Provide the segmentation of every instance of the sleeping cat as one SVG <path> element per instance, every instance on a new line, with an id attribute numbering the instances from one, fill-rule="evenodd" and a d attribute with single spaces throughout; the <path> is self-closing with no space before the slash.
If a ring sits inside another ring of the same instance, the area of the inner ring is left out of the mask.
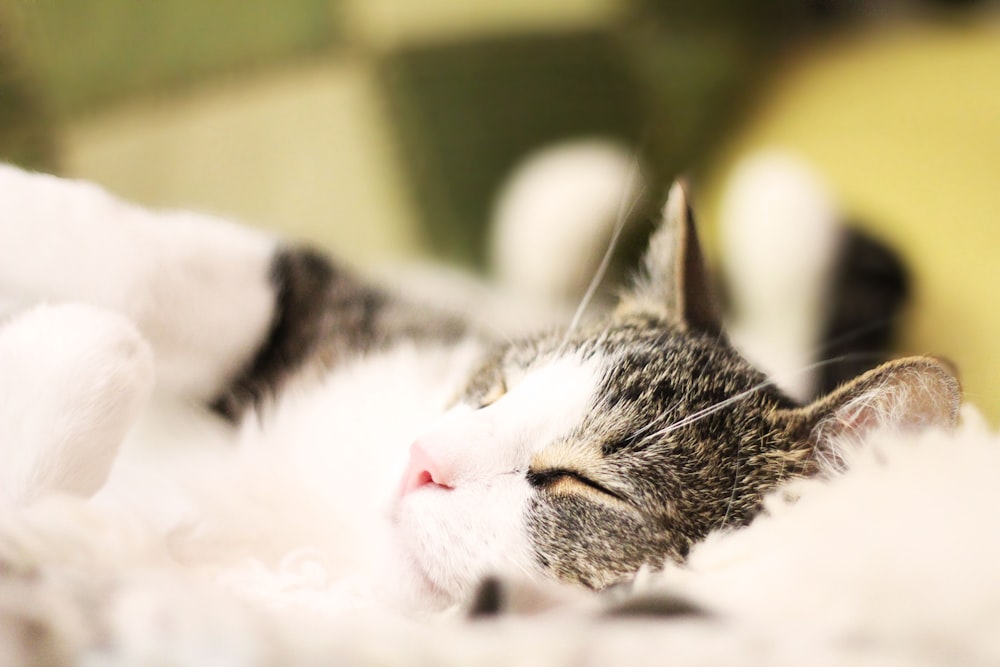
<path id="1" fill-rule="evenodd" d="M 805 407 L 792 402 L 728 343 L 683 186 L 674 185 L 636 281 L 612 311 L 570 328 L 509 341 L 444 308 L 406 301 L 360 280 L 322 255 L 209 216 L 177 212 L 153 212 L 120 202 L 92 185 L 1 167 L 0 172 L 0 312 L 11 316 L 0 334 L 0 494 L 7 496 L 0 536 L 31 529 L 30 509 L 58 492 L 76 494 L 81 506 L 139 519 L 161 546 L 163 559 L 222 576 L 249 558 L 272 564 L 306 548 L 342 576 L 360 571 L 390 583 L 395 602 L 414 609 L 440 609 L 462 601 L 490 574 L 551 579 L 599 590 L 632 577 L 639 569 L 683 561 L 691 546 L 715 529 L 745 525 L 761 507 L 762 496 L 790 478 L 838 469 L 846 449 L 876 428 L 902 429 L 955 423 L 961 392 L 948 367 L 928 356 L 889 362 Z M 145 403 L 151 384 L 155 402 L 172 398 L 211 407 L 234 426 L 215 430 L 219 447 L 173 445 L 165 451 L 120 443 Z M 0 571 L 28 560 L 36 566 L 86 557 L 7 540 Z M 39 302 L 87 304 L 36 307 Z"/>

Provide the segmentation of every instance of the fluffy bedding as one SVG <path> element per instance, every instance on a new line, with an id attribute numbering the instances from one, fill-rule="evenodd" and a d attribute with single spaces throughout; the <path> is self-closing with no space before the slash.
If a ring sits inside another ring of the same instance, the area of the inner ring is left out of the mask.
<path id="1" fill-rule="evenodd" d="M 437 617 L 408 618 L 381 606 L 361 582 L 334 578 L 321 553 L 289 552 L 271 565 L 249 559 L 234 568 L 183 568 L 143 525 L 129 519 L 129 512 L 69 498 L 54 498 L 17 514 L 5 512 L 0 519 L 0 664 L 41 665 L 500 664 L 588 665 L 701 664 L 815 665 L 828 664 L 996 664 L 1000 659 L 1000 577 L 1000 536 L 993 513 L 1000 504 L 1000 454 L 995 437 L 968 407 L 961 427 L 955 433 L 931 432 L 921 436 L 877 435 L 852 452 L 846 471 L 836 476 L 795 482 L 769 497 L 765 512 L 746 529 L 714 534 L 693 550 L 686 566 L 641 573 L 632 585 L 597 595 L 525 582 L 501 581 L 488 615 L 456 609 Z"/>

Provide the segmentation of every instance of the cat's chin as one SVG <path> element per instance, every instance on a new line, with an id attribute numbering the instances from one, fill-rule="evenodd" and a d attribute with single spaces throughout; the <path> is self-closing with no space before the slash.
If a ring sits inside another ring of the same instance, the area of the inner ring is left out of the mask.
<path id="1" fill-rule="evenodd" d="M 463 602 L 472 594 L 484 577 L 533 571 L 533 553 L 525 531 L 523 510 L 528 490 L 524 481 L 510 474 L 488 482 L 467 484 L 455 489 L 421 488 L 398 499 L 390 515 L 390 523 L 395 559 L 406 580 L 402 587 L 414 602 L 413 606 L 429 610 L 440 609 Z"/>
<path id="2" fill-rule="evenodd" d="M 418 563 L 411 559 L 403 561 L 401 577 L 405 579 L 400 590 L 402 596 L 398 601 L 404 610 L 414 613 L 430 613 L 443 611 L 457 604 L 459 600 L 438 585 Z"/>
<path id="3" fill-rule="evenodd" d="M 392 574 L 386 578 L 392 590 L 393 603 L 405 610 L 412 612 L 432 612 L 446 609 L 457 601 L 456 596 L 433 576 L 425 555 L 419 547 L 420 540 L 414 538 L 412 517 L 403 509 L 405 498 L 401 496 L 396 499 L 389 514 L 391 554 L 388 564 Z"/>
<path id="4" fill-rule="evenodd" d="M 435 580 L 420 556 L 405 537 L 405 531 L 400 529 L 397 507 L 394 507 L 390 517 L 391 532 L 389 553 L 381 579 L 384 596 L 395 607 L 405 612 L 417 614 L 432 613 L 446 610 L 459 602 L 459 598 Z"/>

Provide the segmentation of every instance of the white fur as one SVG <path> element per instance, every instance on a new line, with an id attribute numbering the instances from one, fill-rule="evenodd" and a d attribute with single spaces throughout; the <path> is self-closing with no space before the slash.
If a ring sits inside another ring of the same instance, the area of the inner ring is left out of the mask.
<path id="1" fill-rule="evenodd" d="M 532 155 L 518 167 L 499 194 L 491 227 L 492 264 L 499 282 L 516 294 L 545 299 L 553 303 L 576 302 L 582 297 L 605 250 L 616 225 L 629 215 L 642 199 L 644 185 L 638 158 L 624 146 L 609 140 L 575 140 L 547 148 Z"/>
<path id="2" fill-rule="evenodd" d="M 152 353 L 130 322 L 120 315 L 81 305 L 65 305 L 57 307 L 38 307 L 18 317 L 0 330 L 0 497 L 21 504 L 48 493 L 65 492 L 89 496 L 104 484 L 119 446 L 151 390 L 153 375 Z"/>
<path id="3" fill-rule="evenodd" d="M 825 316 L 825 300 L 834 262 L 842 240 L 838 208 L 824 183 L 806 163 L 786 153 L 771 151 L 753 155 L 739 164 L 727 188 L 721 216 L 724 268 L 733 308 L 727 326 L 734 345 L 790 395 L 804 402 L 812 397 L 816 378 L 810 366 L 823 354 L 819 347 Z"/>
<path id="4" fill-rule="evenodd" d="M 444 475 L 442 483 L 455 487 L 484 480 L 505 473 L 526 470 L 532 456 L 559 437 L 567 435 L 593 407 L 601 369 L 594 359 L 584 361 L 574 356 L 541 362 L 526 371 L 517 371 L 521 377 L 512 378 L 508 371 L 506 393 L 488 406 L 479 409 L 466 405 L 458 406 L 419 438 L 419 443 L 430 455 Z"/>
<path id="5" fill-rule="evenodd" d="M 271 322 L 275 295 L 269 280 L 269 269 L 276 242 L 268 236 L 207 215 L 176 211 L 153 212 L 118 200 L 93 184 L 29 173 L 7 165 L 0 165 L 0 192 L 4 221 L 0 228 L 0 318 L 39 302 L 80 301 L 128 316 L 152 346 L 157 360 L 157 383 L 164 389 L 198 398 L 210 398 L 262 340 Z"/>
<path id="6" fill-rule="evenodd" d="M 403 346 L 346 365 L 319 380 L 305 380 L 285 391 L 278 402 L 247 418 L 238 432 L 218 427 L 196 413 L 182 411 L 183 425 L 154 414 L 156 421 L 142 424 L 126 446 L 105 488 L 95 497 L 95 506 L 128 514 L 154 532 L 175 561 L 245 595 L 285 605 L 297 597 L 289 589 L 298 590 L 297 603 L 326 613 L 343 607 L 344 599 L 363 598 L 406 608 L 429 603 L 419 583 L 397 565 L 408 557 L 393 550 L 389 520 L 410 443 L 437 420 L 458 393 L 482 350 L 471 343 L 458 348 Z M 147 442 L 150 429 L 160 438 L 167 427 L 174 446 Z"/>
<path id="7" fill-rule="evenodd" d="M 507 393 L 486 408 L 476 409 L 461 404 L 420 436 L 416 443 L 433 459 L 441 483 L 453 488 L 422 488 L 401 498 L 394 516 L 394 533 L 402 555 L 432 591 L 445 600 L 460 599 L 470 593 L 473 586 L 489 574 L 537 575 L 538 571 L 524 521 L 526 503 L 532 491 L 524 476 L 535 454 L 568 434 L 592 408 L 600 373 L 596 362 L 569 357 L 539 364 L 523 373 L 523 377 L 508 377 Z"/>
<path id="8" fill-rule="evenodd" d="M 488 573 L 531 574 L 536 569 L 520 511 L 530 490 L 522 474 L 534 453 L 566 433 L 590 407 L 597 380 L 595 364 L 565 359 L 525 371 L 523 377 L 512 377 L 509 393 L 485 410 L 457 408 L 445 416 L 445 406 L 457 395 L 482 351 L 471 342 L 464 349 L 405 346 L 349 364 L 316 383 L 307 381 L 287 391 L 260 421 L 251 416 L 240 433 L 216 433 L 238 447 L 213 447 L 200 438 L 194 443 L 177 442 L 170 450 L 135 442 L 125 447 L 106 485 L 88 507 L 55 502 L 11 519 L 0 535 L 28 535 L 0 557 L 20 563 L 52 562 L 52 552 L 84 551 L 84 567 L 107 567 L 108 563 L 170 564 L 211 579 L 223 589 L 270 604 L 328 614 L 342 611 L 347 601 L 422 609 L 454 603 Z M 398 500 L 397 491 L 409 444 L 417 439 L 456 473 L 448 497 L 422 490 Z M 481 445 L 474 458 L 457 445 L 475 440 Z M 186 431 L 170 428 L 176 440 L 198 432 L 188 424 Z M 67 522 L 91 526 L 84 534 L 67 528 Z M 134 537 L 108 539 L 122 530 Z M 99 555 L 110 549 L 108 562 Z"/>

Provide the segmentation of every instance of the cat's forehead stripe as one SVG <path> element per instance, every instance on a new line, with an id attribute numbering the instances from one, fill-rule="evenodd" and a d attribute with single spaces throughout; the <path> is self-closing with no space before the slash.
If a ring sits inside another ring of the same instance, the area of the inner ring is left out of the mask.
<path id="1" fill-rule="evenodd" d="M 537 453 L 553 440 L 568 435 L 593 408 L 601 375 L 600 365 L 593 359 L 584 359 L 576 355 L 551 360 L 530 371 L 502 402 L 512 418 L 517 417 L 523 421 L 528 414 L 534 415 L 537 419 L 530 420 L 539 426 L 532 436 L 531 454 Z"/>

